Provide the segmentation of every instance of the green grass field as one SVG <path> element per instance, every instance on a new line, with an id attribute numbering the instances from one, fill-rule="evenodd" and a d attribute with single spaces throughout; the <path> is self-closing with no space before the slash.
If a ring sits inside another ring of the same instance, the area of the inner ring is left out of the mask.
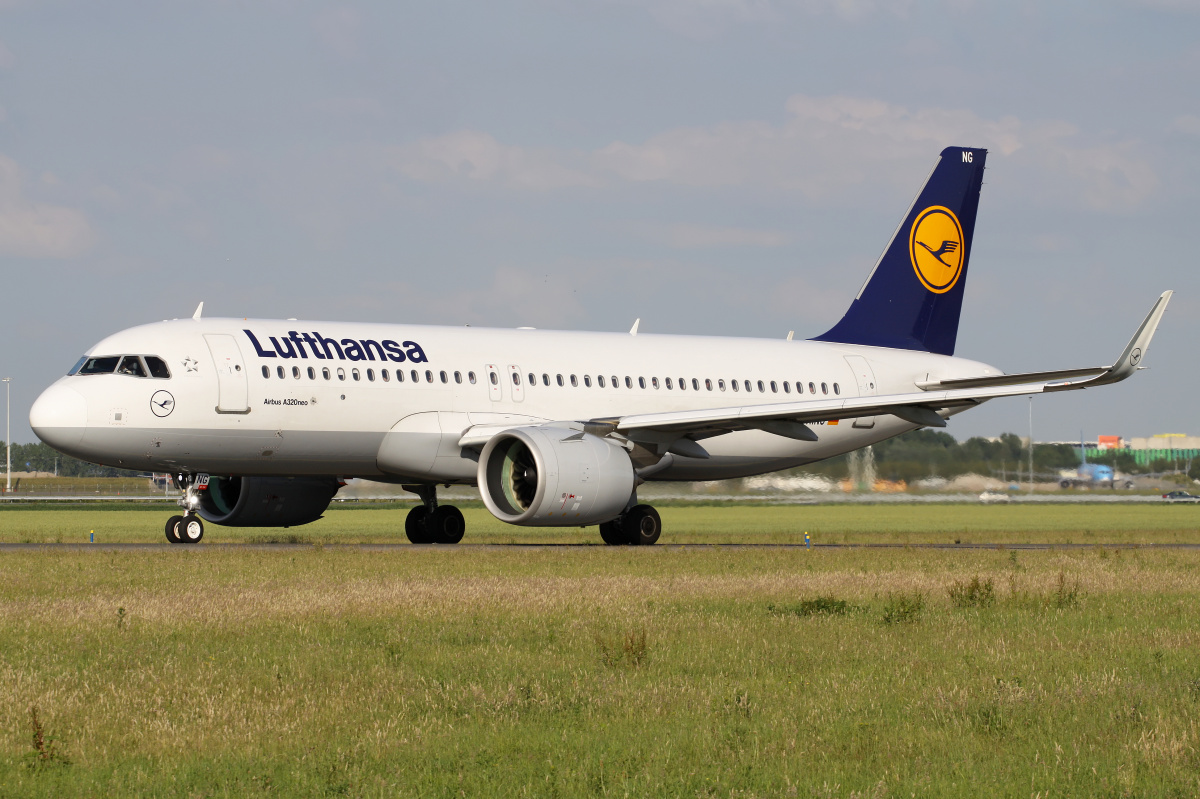
<path id="1" fill-rule="evenodd" d="M 401 510 L 336 510 L 318 524 L 290 531 L 314 546 L 284 549 L 188 547 L 146 551 L 28 550 L 0 552 L 0 796 L 709 796 L 714 797 L 1197 796 L 1200 790 L 1200 551 L 1093 548 L 1055 551 L 893 549 L 405 547 L 380 551 L 327 543 L 400 539 Z M 668 540 L 746 543 L 793 540 L 807 528 L 818 539 L 855 541 L 1168 542 L 1197 540 L 1188 509 L 1092 507 L 674 507 L 664 509 Z M 93 528 L 100 540 L 159 541 L 162 511 L 0 510 L 2 540 L 77 540 Z M 593 530 L 544 533 L 489 525 L 481 510 L 468 515 L 470 541 L 593 541 Z M 265 532 L 210 529 L 209 540 L 246 541 Z"/>
<path id="2" fill-rule="evenodd" d="M 803 543 L 807 531 L 815 543 L 1009 543 L 1028 542 L 1081 544 L 1200 543 L 1200 505 L 973 505 L 959 504 L 851 505 L 757 505 L 728 503 L 709 505 L 659 505 L 664 527 L 662 543 Z M 0 506 L 0 543 L 86 543 L 93 531 L 97 543 L 165 542 L 163 527 L 167 518 L 178 509 L 165 503 L 157 506 L 124 506 L 111 504 L 104 507 Z M 411 503 L 376 507 L 352 505 L 332 508 L 321 521 L 295 528 L 231 528 L 207 524 L 205 542 L 246 543 L 284 542 L 337 544 L 404 542 L 403 524 Z M 601 544 L 597 528 L 522 528 L 503 524 L 478 504 L 461 506 L 468 526 L 464 543 L 554 543 Z"/>

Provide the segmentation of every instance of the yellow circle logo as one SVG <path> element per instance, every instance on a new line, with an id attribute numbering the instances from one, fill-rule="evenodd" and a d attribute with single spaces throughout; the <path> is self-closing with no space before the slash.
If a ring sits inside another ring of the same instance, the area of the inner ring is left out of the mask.
<path id="1" fill-rule="evenodd" d="M 962 270 L 964 240 L 961 225 L 952 211 L 942 206 L 931 206 L 919 213 L 911 228 L 909 245 L 911 262 L 918 277 L 926 288 L 935 293 L 945 293 L 955 285 Z"/>

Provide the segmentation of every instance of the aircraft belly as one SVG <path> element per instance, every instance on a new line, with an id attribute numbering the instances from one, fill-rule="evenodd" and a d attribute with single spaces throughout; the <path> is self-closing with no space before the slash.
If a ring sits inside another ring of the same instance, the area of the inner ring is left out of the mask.
<path id="1" fill-rule="evenodd" d="M 80 447 L 99 462 L 128 469 L 222 473 L 242 475 L 346 475 L 367 476 L 379 474 L 374 460 L 383 434 L 373 432 L 176 429 L 172 430 L 127 428 L 117 430 L 88 428 Z"/>

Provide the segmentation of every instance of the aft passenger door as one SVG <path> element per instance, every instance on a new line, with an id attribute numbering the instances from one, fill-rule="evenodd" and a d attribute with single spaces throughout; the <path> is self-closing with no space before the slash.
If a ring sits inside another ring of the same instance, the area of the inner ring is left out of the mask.
<path id="1" fill-rule="evenodd" d="M 233 335 L 224 334 L 205 334 L 204 336 L 215 364 L 218 383 L 218 402 L 216 408 L 217 413 L 248 413 L 250 409 L 248 403 L 248 381 L 240 350 Z"/>
<path id="2" fill-rule="evenodd" d="M 877 394 L 877 389 L 873 371 L 865 358 L 861 356 L 849 355 L 844 357 L 854 373 L 857 383 L 860 396 L 873 396 Z M 858 428 L 873 428 L 875 423 L 875 416 L 861 417 L 854 420 L 853 427 Z"/>

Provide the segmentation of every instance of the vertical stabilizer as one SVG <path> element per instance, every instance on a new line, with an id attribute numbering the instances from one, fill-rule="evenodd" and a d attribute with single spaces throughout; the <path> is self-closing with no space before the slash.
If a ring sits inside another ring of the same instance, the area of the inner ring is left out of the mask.
<path id="1" fill-rule="evenodd" d="M 942 151 L 931 174 L 846 314 L 834 327 L 814 340 L 915 350 L 951 355 L 954 351 L 987 150 L 976 148 L 949 147 Z"/>

